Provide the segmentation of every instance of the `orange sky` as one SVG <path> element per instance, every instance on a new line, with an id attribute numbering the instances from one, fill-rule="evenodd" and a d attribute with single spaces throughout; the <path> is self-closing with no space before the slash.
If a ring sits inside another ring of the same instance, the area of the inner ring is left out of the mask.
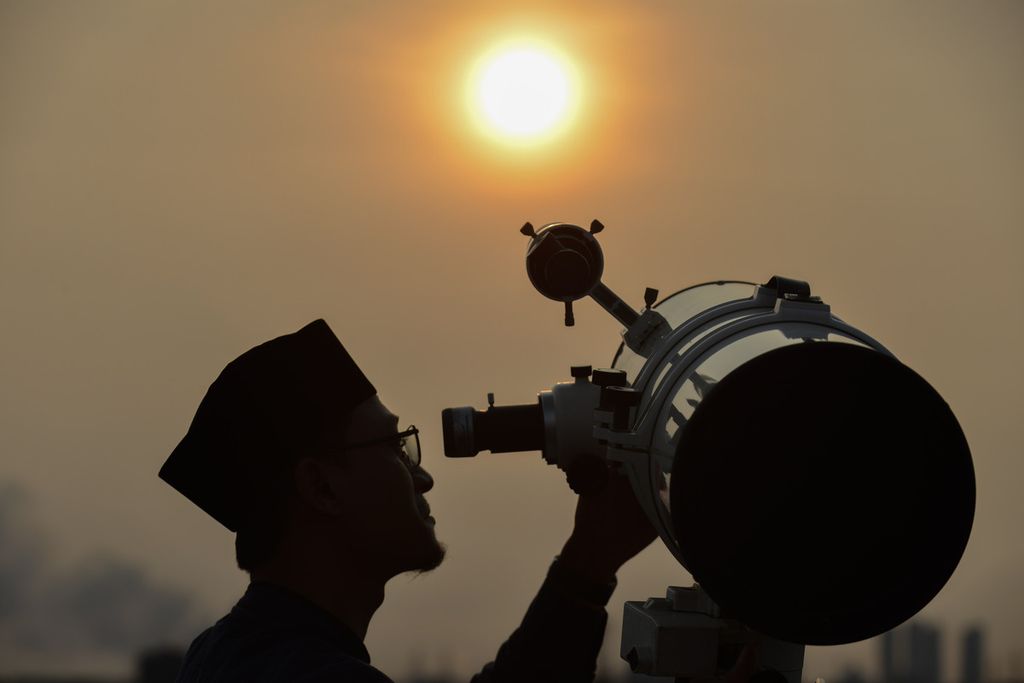
<path id="1" fill-rule="evenodd" d="M 988 622 L 995 673 L 1024 641 L 1024 604 L 1017 589 L 1024 567 L 1020 400 L 1024 280 L 1024 7 L 1016 3 L 707 3 L 595 4 L 449 3 L 420 8 L 372 3 L 204 4 L 5 3 L 0 10 L 0 477 L 28 491 L 40 526 L 53 540 L 54 562 L 70 565 L 99 551 L 127 559 L 159 582 L 194 594 L 200 617 L 216 617 L 233 603 L 243 586 L 228 534 L 155 478 L 155 472 L 184 431 L 204 390 L 226 362 L 249 346 L 325 317 L 402 418 L 422 426 L 426 465 L 438 483 L 429 497 L 451 560 L 429 577 L 395 580 L 367 640 L 377 665 L 399 677 L 415 655 L 467 672 L 483 664 L 515 625 L 571 525 L 573 498 L 559 475 L 533 455 L 446 462 L 441 457 L 439 411 L 446 406 L 527 400 L 581 363 L 608 365 L 618 340 L 616 323 L 593 304 L 577 304 L 577 327 L 563 329 L 561 308 L 532 290 L 523 270 L 522 222 L 603 220 L 607 284 L 638 306 L 645 285 L 667 292 L 708 279 L 762 280 L 775 273 L 807 279 L 838 315 L 880 340 L 939 390 L 957 413 L 975 455 L 980 494 L 974 535 L 958 573 L 923 615 L 945 625 L 949 647 L 967 622 Z M 508 32 L 535 31 L 574 57 L 587 82 L 579 124 L 552 145 L 518 153 L 486 143 L 469 126 L 459 93 L 472 59 Z M 609 658 L 617 646 L 620 601 L 645 598 L 687 578 L 663 548 L 654 546 L 623 571 L 611 611 Z M 872 643 L 809 652 L 807 675 L 832 675 L 845 661 L 874 663 Z M 43 660 L 0 650 L 5 666 L 37 667 Z"/>

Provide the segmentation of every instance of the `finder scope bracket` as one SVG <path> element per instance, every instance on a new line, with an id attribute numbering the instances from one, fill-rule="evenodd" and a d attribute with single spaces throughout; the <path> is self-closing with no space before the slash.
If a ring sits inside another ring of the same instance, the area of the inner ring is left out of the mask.
<path id="1" fill-rule="evenodd" d="M 821 302 L 821 298 L 816 296 L 812 296 L 809 283 L 805 281 L 774 275 L 762 287 L 775 290 L 779 299 L 794 301 L 817 303 Z"/>
<path id="2" fill-rule="evenodd" d="M 547 298 L 564 303 L 565 311 L 564 326 L 574 326 L 573 302 L 589 296 L 626 328 L 623 336 L 626 346 L 641 354 L 648 340 L 668 333 L 669 327 L 661 315 L 651 309 L 659 292 L 649 286 L 644 293 L 645 308 L 640 314 L 601 281 L 604 267 L 603 252 L 595 235 L 604 230 L 604 225 L 596 219 L 591 222 L 589 231 L 569 223 L 549 223 L 538 231 L 527 221 L 519 231 L 531 239 L 526 255 L 527 274 L 534 287 Z"/>

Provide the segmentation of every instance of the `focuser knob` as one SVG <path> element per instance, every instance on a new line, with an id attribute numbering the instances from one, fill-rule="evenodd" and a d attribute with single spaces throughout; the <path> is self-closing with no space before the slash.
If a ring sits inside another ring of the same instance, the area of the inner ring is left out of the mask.
<path id="1" fill-rule="evenodd" d="M 570 373 L 572 377 L 578 379 L 582 378 L 585 379 L 590 377 L 592 373 L 592 366 L 588 365 L 581 365 L 579 366 L 571 366 Z"/>

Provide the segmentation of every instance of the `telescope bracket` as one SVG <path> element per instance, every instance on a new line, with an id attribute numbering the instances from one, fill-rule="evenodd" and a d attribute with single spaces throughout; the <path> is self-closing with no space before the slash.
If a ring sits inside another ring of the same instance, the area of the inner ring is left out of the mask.
<path id="1" fill-rule="evenodd" d="M 643 435 L 639 433 L 618 431 L 605 427 L 596 426 L 593 430 L 593 435 L 598 442 L 607 444 L 606 456 L 608 460 L 616 462 L 625 462 L 635 456 L 646 454 L 646 448 L 643 444 Z"/>
<path id="2" fill-rule="evenodd" d="M 672 330 L 665 318 L 658 312 L 648 307 L 635 320 L 622 334 L 625 345 L 634 352 L 645 357 L 651 354 L 651 349 L 663 338 L 669 335 Z"/>
<path id="3" fill-rule="evenodd" d="M 775 302 L 774 311 L 777 315 L 783 315 L 796 320 L 804 320 L 810 322 L 831 322 L 832 318 L 829 305 L 820 301 L 780 298 Z"/>
<path id="4" fill-rule="evenodd" d="M 651 598 L 644 602 L 627 601 L 624 606 L 620 654 L 634 672 L 657 676 L 670 676 L 695 683 L 720 680 L 736 662 L 745 645 L 757 643 L 758 669 L 764 672 L 771 672 L 789 683 L 799 683 L 803 666 L 804 646 L 772 639 L 754 631 L 734 620 L 722 617 L 719 608 L 698 584 L 688 587 L 669 586 L 665 598 Z"/>

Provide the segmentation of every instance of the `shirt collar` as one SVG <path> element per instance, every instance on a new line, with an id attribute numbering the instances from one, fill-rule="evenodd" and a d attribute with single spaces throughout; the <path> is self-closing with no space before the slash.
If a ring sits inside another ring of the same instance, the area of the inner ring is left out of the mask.
<path id="1" fill-rule="evenodd" d="M 256 618 L 272 620 L 276 625 L 318 635 L 330 641 L 346 654 L 369 664 L 370 656 L 363 643 L 346 625 L 327 611 L 305 598 L 281 586 L 261 581 L 250 583 L 246 591 L 233 610 Z"/>

